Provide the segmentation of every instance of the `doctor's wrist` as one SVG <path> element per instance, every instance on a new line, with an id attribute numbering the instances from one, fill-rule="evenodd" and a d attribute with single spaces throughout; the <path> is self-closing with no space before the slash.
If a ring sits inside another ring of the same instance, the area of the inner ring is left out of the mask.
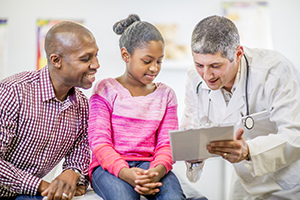
<path id="1" fill-rule="evenodd" d="M 248 146 L 247 153 L 244 158 L 245 160 L 250 161 L 251 161 L 250 150 L 249 152 L 249 148 Z"/>
<path id="2" fill-rule="evenodd" d="M 197 167 L 204 162 L 202 161 L 204 160 L 198 160 L 197 162 L 193 161 L 187 161 L 189 171 L 190 170 L 192 170 Z"/>
<path id="3" fill-rule="evenodd" d="M 244 158 L 245 160 L 250 161 L 251 161 L 251 159 L 249 147 L 247 143 L 247 152 Z"/>
<path id="4" fill-rule="evenodd" d="M 249 151 L 246 157 L 246 159 L 247 161 L 251 161 L 251 158 L 250 153 Z"/>

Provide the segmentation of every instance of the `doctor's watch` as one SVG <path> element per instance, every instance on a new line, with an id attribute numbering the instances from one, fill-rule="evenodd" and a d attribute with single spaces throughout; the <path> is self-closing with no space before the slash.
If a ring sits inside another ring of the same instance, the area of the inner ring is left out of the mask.
<path id="1" fill-rule="evenodd" d="M 248 152 L 247 156 L 246 154 L 246 159 L 247 161 L 251 161 L 251 159 L 250 152 Z"/>

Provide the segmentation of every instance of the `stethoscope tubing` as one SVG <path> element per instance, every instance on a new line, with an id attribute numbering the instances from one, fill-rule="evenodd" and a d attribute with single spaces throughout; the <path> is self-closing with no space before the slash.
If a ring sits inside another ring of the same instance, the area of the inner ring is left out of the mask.
<path id="1" fill-rule="evenodd" d="M 249 65 L 248 60 L 245 55 L 244 53 L 243 57 L 244 56 L 246 63 L 247 68 L 246 71 L 247 69 L 246 77 L 245 88 L 245 92 L 246 108 L 246 114 L 248 117 L 249 113 L 249 109 L 248 94 L 248 88 L 249 72 Z"/>
<path id="2" fill-rule="evenodd" d="M 246 62 L 247 70 L 246 77 L 245 88 L 245 92 L 246 108 L 246 116 L 247 116 L 244 121 L 244 126 L 249 130 L 251 130 L 254 126 L 254 119 L 250 116 L 248 94 L 248 90 L 249 74 L 249 65 L 248 60 L 245 54 L 243 55 L 244 57 Z"/>

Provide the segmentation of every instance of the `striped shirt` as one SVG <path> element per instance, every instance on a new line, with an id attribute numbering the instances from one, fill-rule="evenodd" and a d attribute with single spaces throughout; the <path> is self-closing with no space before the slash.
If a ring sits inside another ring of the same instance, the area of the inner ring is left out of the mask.
<path id="1" fill-rule="evenodd" d="M 5 79 L 0 82 L 0 197 L 16 196 L 17 194 L 36 195 L 42 178 L 49 172 L 64 158 L 63 170 L 72 168 L 76 168 L 82 172 L 82 176 L 80 181 L 87 185 L 88 181 L 87 177 L 90 158 L 90 149 L 88 143 L 87 131 L 88 113 L 88 100 L 79 89 L 75 88 L 71 89 L 66 100 L 62 102 L 56 98 L 49 75 L 48 66 L 40 70 L 31 72 L 23 72 L 12 76 Z"/>
<path id="2" fill-rule="evenodd" d="M 169 87 L 161 83 L 156 84 L 156 90 L 152 93 L 145 96 L 140 96 L 132 97 L 129 91 L 122 86 L 118 81 L 112 78 L 108 78 L 101 81 L 95 85 L 94 92 L 90 99 L 89 140 L 92 151 L 92 161 L 89 172 L 90 177 L 94 168 L 100 165 L 104 169 L 118 177 L 119 171 L 124 167 L 129 168 L 127 161 L 150 161 L 150 169 L 160 164 L 164 165 L 167 171 L 172 170 L 172 158 L 168 131 L 173 130 L 178 128 L 177 108 L 177 101 L 174 91 Z"/>

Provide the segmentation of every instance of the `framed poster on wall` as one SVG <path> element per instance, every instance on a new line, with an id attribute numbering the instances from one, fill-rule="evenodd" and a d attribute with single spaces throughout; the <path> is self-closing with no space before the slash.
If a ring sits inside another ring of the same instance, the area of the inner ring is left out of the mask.
<path id="1" fill-rule="evenodd" d="M 7 20 L 5 19 L 0 19 L 0 80 L 4 78 L 6 76 L 6 72 L 8 61 L 7 55 L 8 41 L 8 31 Z"/>
<path id="2" fill-rule="evenodd" d="M 193 64 L 192 60 L 191 59 L 191 52 L 190 47 L 188 43 L 183 43 L 180 39 L 179 34 L 182 28 L 179 23 L 168 23 L 160 24 L 156 23 L 158 24 L 154 24 L 163 36 L 165 44 L 163 66 L 164 69 L 173 69 L 171 70 L 179 69 L 186 70 L 189 66 Z"/>
<path id="3" fill-rule="evenodd" d="M 272 43 L 271 24 L 269 9 L 268 3 L 264 1 L 259 2 L 255 2 L 251 1 L 252 2 L 223 2 L 222 5 L 225 18 L 226 17 L 233 21 L 236 25 L 239 31 L 240 35 L 241 44 L 251 48 L 263 48 L 272 49 L 273 47 Z"/>

